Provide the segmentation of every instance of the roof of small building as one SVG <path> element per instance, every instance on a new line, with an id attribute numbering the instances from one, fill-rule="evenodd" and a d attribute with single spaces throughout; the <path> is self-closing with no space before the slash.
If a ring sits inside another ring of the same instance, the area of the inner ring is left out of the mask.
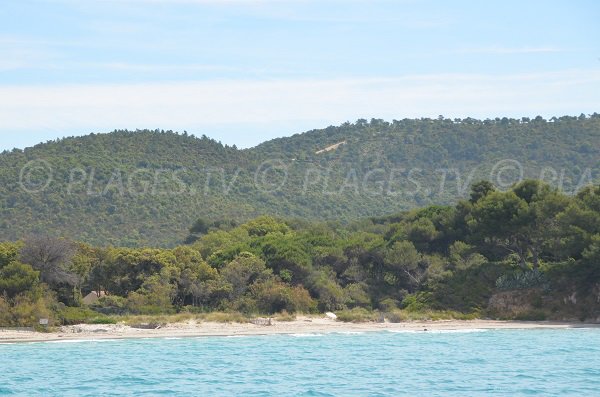
<path id="1" fill-rule="evenodd" d="M 104 291 L 100 291 L 99 295 L 98 293 L 94 291 L 85 296 L 82 300 L 83 304 L 87 305 L 91 305 L 97 301 L 102 297 L 106 296 L 106 292 Z"/>

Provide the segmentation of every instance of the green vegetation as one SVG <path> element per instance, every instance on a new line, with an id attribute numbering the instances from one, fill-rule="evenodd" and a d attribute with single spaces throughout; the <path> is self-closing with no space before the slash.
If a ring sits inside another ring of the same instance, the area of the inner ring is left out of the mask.
<path id="1" fill-rule="evenodd" d="M 434 204 L 451 204 L 468 196 L 470 184 L 481 179 L 511 183 L 517 180 L 521 166 L 525 177 L 543 179 L 571 194 L 587 183 L 600 178 L 600 114 L 588 116 L 551 118 L 478 120 L 423 119 L 386 122 L 382 120 L 363 120 L 274 140 L 246 150 L 225 146 L 210 139 L 159 131 L 118 131 L 48 142 L 29 149 L 0 153 L 0 240 L 16 240 L 31 234 L 57 235 L 94 245 L 174 247 L 186 240 L 187 228 L 194 225 L 187 241 L 192 242 L 214 229 L 228 231 L 249 220 L 265 214 L 281 217 L 347 222 L 366 217 L 379 216 Z M 426 219 L 409 233 L 426 235 L 432 229 Z M 316 153 L 341 141 L 346 143 L 332 150 Z M 427 242 L 418 242 L 415 247 L 421 251 Z"/>
<path id="2" fill-rule="evenodd" d="M 343 310 L 336 313 L 338 321 L 347 322 L 355 322 L 359 323 L 362 322 L 377 321 L 378 318 L 377 313 L 374 313 L 364 308 L 360 307 L 356 307 L 349 310 Z"/>
<path id="3" fill-rule="evenodd" d="M 234 226 L 205 230 L 190 244 L 169 249 L 157 248 L 96 247 L 50 236 L 31 236 L 17 242 L 0 243 L 0 324 L 6 326 L 34 326 L 40 318 L 49 318 L 52 325 L 82 323 L 110 323 L 118 320 L 134 324 L 172 319 L 234 322 L 245 321 L 251 316 L 280 314 L 281 320 L 291 320 L 296 313 L 336 312 L 341 321 L 378 321 L 383 314 L 390 322 L 418 319 L 472 318 L 478 316 L 525 319 L 597 319 L 600 311 L 600 187 L 588 186 L 571 197 L 540 181 L 525 180 L 507 191 L 499 191 L 487 182 L 472 184 L 470 199 L 459 201 L 455 206 L 431 206 L 346 224 L 300 220 L 286 220 L 265 216 Z M 88 306 L 83 305 L 81 298 L 91 292 L 107 294 Z"/>

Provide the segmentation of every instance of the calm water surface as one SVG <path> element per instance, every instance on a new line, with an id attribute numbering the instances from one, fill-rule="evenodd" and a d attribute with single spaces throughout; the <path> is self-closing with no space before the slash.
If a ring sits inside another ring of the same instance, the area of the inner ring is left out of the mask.
<path id="1" fill-rule="evenodd" d="M 140 395 L 225 396 L 409 396 L 547 395 L 600 396 L 600 329 L 572 329 L 568 330 L 501 330 L 445 332 L 338 334 L 319 335 L 311 334 L 227 338 L 219 337 L 184 339 L 153 339 L 114 341 L 90 341 L 0 345 L 0 395 L 47 396 L 136 396 Z"/>

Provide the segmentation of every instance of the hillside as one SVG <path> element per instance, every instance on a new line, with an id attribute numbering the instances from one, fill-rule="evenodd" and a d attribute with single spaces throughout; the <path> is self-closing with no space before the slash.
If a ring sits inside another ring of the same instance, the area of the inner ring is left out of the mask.
<path id="1" fill-rule="evenodd" d="M 469 185 L 479 179 L 490 179 L 497 185 L 506 187 L 524 177 L 542 178 L 569 193 L 600 176 L 600 115 L 543 119 L 450 120 L 443 118 L 394 121 L 364 120 L 269 141 L 250 149 L 241 150 L 223 145 L 208 138 L 160 131 L 118 131 L 48 142 L 22 151 L 3 152 L 0 156 L 0 239 L 18 239 L 27 234 L 44 232 L 62 235 L 93 244 L 135 246 L 143 245 L 170 246 L 182 241 L 196 218 L 245 220 L 263 214 L 312 219 L 349 220 L 367 216 L 380 216 L 430 204 L 447 204 L 467 195 Z"/>
<path id="2" fill-rule="evenodd" d="M 210 314 L 225 321 L 245 321 L 250 317 L 284 312 L 287 319 L 295 313 L 319 313 L 335 311 L 341 321 L 373 321 L 383 316 L 393 323 L 411 319 L 492 318 L 529 320 L 600 321 L 600 187 L 586 187 L 573 196 L 562 194 L 541 181 L 525 180 L 505 192 L 498 191 L 488 181 L 474 183 L 467 200 L 461 200 L 452 206 L 428 206 L 396 215 L 342 225 L 317 221 L 279 220 L 265 215 L 233 227 L 205 231 L 194 243 L 173 248 L 98 247 L 49 236 L 29 236 L 18 242 L 0 242 L 0 326 L 29 326 L 43 314 L 51 324 L 112 323 L 123 320 L 106 316 L 178 314 L 187 320 Z M 81 306 L 83 296 L 90 306 Z"/>

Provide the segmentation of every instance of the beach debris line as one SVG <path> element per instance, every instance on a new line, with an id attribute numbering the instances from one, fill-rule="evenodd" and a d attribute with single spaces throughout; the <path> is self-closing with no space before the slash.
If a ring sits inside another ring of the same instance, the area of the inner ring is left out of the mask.
<path id="1" fill-rule="evenodd" d="M 151 322 L 149 323 L 144 323 L 134 324 L 130 325 L 130 327 L 135 329 L 152 330 L 157 330 L 162 328 L 165 324 Z"/>
<path id="2" fill-rule="evenodd" d="M 251 323 L 258 326 L 273 326 L 274 324 L 273 319 L 271 318 L 257 318 L 250 320 L 250 324 Z"/>

